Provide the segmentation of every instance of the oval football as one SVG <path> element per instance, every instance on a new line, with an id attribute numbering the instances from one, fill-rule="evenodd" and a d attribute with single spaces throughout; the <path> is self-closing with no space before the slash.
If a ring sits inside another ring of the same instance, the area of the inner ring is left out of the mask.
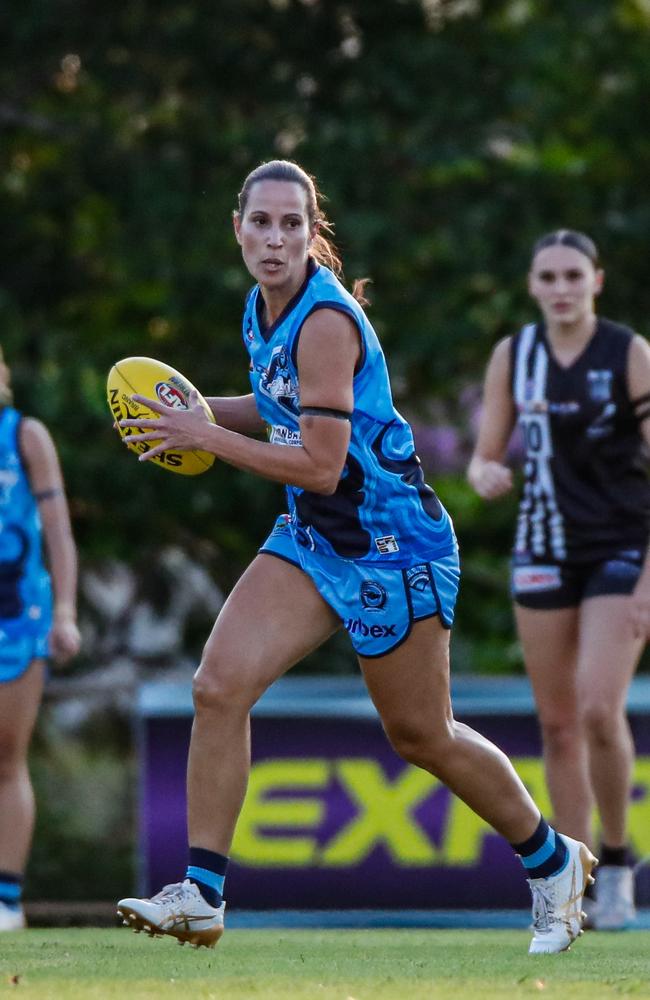
<path id="1" fill-rule="evenodd" d="M 107 380 L 107 397 L 110 410 L 122 437 L 138 433 L 134 428 L 119 428 L 119 420 L 127 418 L 150 418 L 158 419 L 158 415 L 142 404 L 135 402 L 132 397 L 136 394 L 158 400 L 168 406 L 187 409 L 190 391 L 195 388 L 186 377 L 165 363 L 148 357 L 129 357 L 116 362 L 110 369 Z M 214 454 L 200 450 L 184 450 L 177 449 L 164 451 L 150 462 L 168 471 L 189 476 L 201 474 L 209 469 L 215 461 Z M 157 445 L 155 441 L 138 443 L 127 444 L 129 449 L 140 455 Z M 205 399 L 199 394 L 200 402 L 211 422 L 215 423 L 214 416 Z"/>

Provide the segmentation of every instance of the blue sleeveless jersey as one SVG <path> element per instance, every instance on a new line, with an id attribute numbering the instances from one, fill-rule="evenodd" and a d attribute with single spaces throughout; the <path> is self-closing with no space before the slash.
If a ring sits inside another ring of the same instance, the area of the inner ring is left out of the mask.
<path id="1" fill-rule="evenodd" d="M 439 559 L 457 549 L 451 521 L 432 488 L 425 483 L 410 427 L 393 405 L 385 359 L 376 334 L 361 307 L 329 269 L 310 260 L 306 280 L 275 323 L 266 329 L 260 321 L 263 302 L 259 286 L 254 287 L 247 297 L 243 322 L 243 339 L 250 358 L 250 379 L 260 415 L 268 425 L 270 443 L 292 446 L 300 446 L 300 391 L 296 360 L 299 335 L 306 318 L 318 309 L 327 308 L 343 312 L 353 320 L 360 333 L 362 356 L 354 381 L 354 410 L 351 421 L 351 442 L 343 471 L 334 495 L 326 496 L 288 485 L 287 490 L 291 528 L 300 546 L 323 555 L 396 567 L 412 565 L 420 559 Z"/>
<path id="2" fill-rule="evenodd" d="M 36 636 L 46 634 L 50 629 L 51 599 L 50 579 L 42 560 L 41 526 L 36 502 L 32 493 L 26 471 L 21 459 L 18 441 L 18 432 L 21 416 L 13 407 L 6 407 L 0 411 L 0 668 L 4 656 L 15 641 L 27 633 Z"/>

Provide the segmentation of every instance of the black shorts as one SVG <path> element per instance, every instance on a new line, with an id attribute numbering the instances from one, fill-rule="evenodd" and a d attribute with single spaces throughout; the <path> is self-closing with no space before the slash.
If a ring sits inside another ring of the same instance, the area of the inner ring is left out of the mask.
<path id="1" fill-rule="evenodd" d="M 578 606 L 587 598 L 609 595 L 628 595 L 634 590 L 642 569 L 644 554 L 637 550 L 622 550 L 610 557 L 587 563 L 562 563 L 518 557 L 512 559 L 511 591 L 514 602 L 520 606 L 535 609 L 547 610 Z"/>

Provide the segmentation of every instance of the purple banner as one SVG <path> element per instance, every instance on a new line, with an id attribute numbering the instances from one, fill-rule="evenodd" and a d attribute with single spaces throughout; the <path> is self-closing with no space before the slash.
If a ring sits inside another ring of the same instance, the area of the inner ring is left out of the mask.
<path id="1" fill-rule="evenodd" d="M 376 717 L 302 717 L 294 713 L 283 715 L 279 712 L 253 717 L 253 764 L 246 802 L 237 828 L 228 878 L 228 901 L 237 908 L 396 909 L 516 908 L 528 906 L 529 896 L 522 869 L 508 845 L 432 776 L 403 762 L 391 749 Z M 142 892 L 149 893 L 180 877 L 186 864 L 185 778 L 191 716 L 170 717 L 160 713 L 142 720 L 141 795 L 141 842 L 144 860 Z M 506 751 L 543 811 L 551 815 L 543 777 L 537 724 L 532 714 L 500 716 L 456 713 Z M 636 715 L 631 719 L 638 751 L 631 814 L 631 836 L 637 856 L 650 855 L 650 716 Z M 638 879 L 639 904 L 650 903 L 650 880 Z"/>

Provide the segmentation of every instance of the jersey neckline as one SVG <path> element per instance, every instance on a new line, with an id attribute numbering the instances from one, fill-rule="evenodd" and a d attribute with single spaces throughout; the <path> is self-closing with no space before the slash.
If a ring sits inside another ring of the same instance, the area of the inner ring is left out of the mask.
<path id="1" fill-rule="evenodd" d="M 260 334 L 265 343 L 269 342 L 275 333 L 298 303 L 303 296 L 312 277 L 318 272 L 320 265 L 310 256 L 307 263 L 307 272 L 303 282 L 297 291 L 287 303 L 278 318 L 268 328 L 264 323 L 262 317 L 264 302 L 259 283 L 256 287 L 257 293 L 254 306 L 257 323 Z"/>
<path id="2" fill-rule="evenodd" d="M 601 332 L 601 318 L 597 316 L 593 332 L 581 350 L 570 363 L 564 364 L 558 359 L 548 336 L 546 324 L 543 320 L 536 324 L 538 333 L 543 341 L 550 361 L 562 372 L 569 372 L 576 368 L 585 358 Z"/>

